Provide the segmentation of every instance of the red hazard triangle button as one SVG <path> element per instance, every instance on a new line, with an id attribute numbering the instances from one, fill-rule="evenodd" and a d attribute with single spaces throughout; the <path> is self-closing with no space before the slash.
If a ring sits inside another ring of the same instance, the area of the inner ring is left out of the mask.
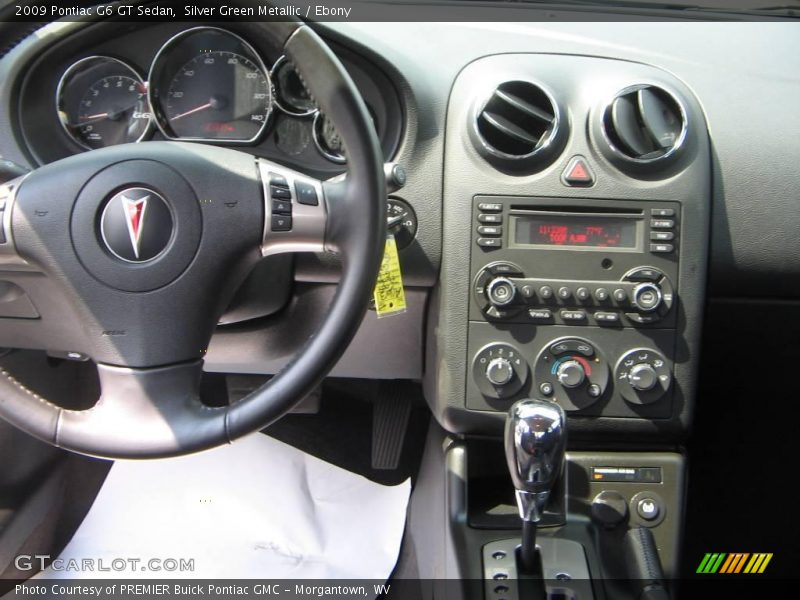
<path id="1" fill-rule="evenodd" d="M 562 180 L 565 185 L 573 187 L 588 187 L 594 184 L 594 176 L 588 165 L 586 159 L 579 155 L 572 157 L 564 170 L 562 174 Z"/>

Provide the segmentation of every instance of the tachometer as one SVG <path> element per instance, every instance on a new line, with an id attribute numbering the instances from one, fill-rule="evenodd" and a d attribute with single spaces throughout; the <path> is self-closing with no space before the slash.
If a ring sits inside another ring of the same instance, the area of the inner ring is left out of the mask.
<path id="1" fill-rule="evenodd" d="M 60 82 L 57 94 L 57 107 L 59 118 L 65 130 L 72 139 L 85 148 L 91 149 L 140 140 L 148 133 L 151 122 L 146 86 L 134 69 L 121 61 L 108 57 L 94 56 L 80 60 L 67 69 Z"/>
<path id="2" fill-rule="evenodd" d="M 214 28 L 203 27 L 186 31 L 169 41 L 158 54 L 151 70 L 151 100 L 159 127 L 167 138 L 202 141 L 255 142 L 266 127 L 272 108 L 272 85 L 262 61 L 252 48 L 235 34 Z"/>

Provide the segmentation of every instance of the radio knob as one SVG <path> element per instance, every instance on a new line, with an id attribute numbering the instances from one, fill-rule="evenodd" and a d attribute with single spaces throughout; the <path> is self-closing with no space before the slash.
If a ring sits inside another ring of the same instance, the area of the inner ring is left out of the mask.
<path id="1" fill-rule="evenodd" d="M 514 371 L 510 362 L 504 358 L 494 358 L 488 363 L 485 374 L 490 383 L 496 386 L 502 386 L 508 384 L 514 378 Z"/>
<path id="2" fill-rule="evenodd" d="M 503 307 L 509 305 L 514 301 L 516 294 L 516 285 L 510 280 L 503 277 L 498 277 L 489 282 L 486 289 L 487 296 L 491 304 L 497 307 Z"/>
<path id="3" fill-rule="evenodd" d="M 561 385 L 567 388 L 575 388 L 581 385 L 586 380 L 586 374 L 582 365 L 576 360 L 567 360 L 560 364 L 556 372 L 557 379 Z"/>
<path id="4" fill-rule="evenodd" d="M 656 285 L 652 283 L 641 283 L 634 288 L 632 296 L 632 303 L 640 312 L 651 312 L 656 310 L 662 303 L 662 293 L 660 288 Z"/>
<path id="5" fill-rule="evenodd" d="M 658 381 L 658 375 L 655 369 L 650 364 L 642 363 L 631 367 L 628 373 L 628 381 L 633 388 L 638 391 L 647 391 L 653 389 L 656 385 Z"/>

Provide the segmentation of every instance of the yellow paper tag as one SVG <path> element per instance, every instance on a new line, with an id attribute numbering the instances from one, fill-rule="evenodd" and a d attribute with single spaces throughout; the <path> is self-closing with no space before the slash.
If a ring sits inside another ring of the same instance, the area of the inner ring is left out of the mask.
<path id="1" fill-rule="evenodd" d="M 405 312 L 406 304 L 398 253 L 396 242 L 393 235 L 389 235 L 386 240 L 384 254 L 374 291 L 374 299 L 376 311 L 378 318 Z"/>

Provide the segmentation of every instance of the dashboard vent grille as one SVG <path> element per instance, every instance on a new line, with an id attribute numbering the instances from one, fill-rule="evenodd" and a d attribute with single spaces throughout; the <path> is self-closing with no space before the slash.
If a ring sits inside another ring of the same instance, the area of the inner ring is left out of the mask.
<path id="1" fill-rule="evenodd" d="M 559 123 L 559 114 L 558 107 L 549 94 L 535 84 L 524 81 L 509 81 L 501 84 L 495 89 L 489 99 L 478 111 L 475 122 L 478 140 L 476 146 L 486 157 L 511 161 L 530 159 L 551 145 L 557 132 Z"/>
<path id="2" fill-rule="evenodd" d="M 642 163 L 658 161 L 672 155 L 682 145 L 686 131 L 686 117 L 681 105 L 674 96 L 662 88 L 650 85 L 641 85 L 623 90 L 606 109 L 603 121 L 603 125 L 607 138 L 613 149 L 628 159 Z"/>

